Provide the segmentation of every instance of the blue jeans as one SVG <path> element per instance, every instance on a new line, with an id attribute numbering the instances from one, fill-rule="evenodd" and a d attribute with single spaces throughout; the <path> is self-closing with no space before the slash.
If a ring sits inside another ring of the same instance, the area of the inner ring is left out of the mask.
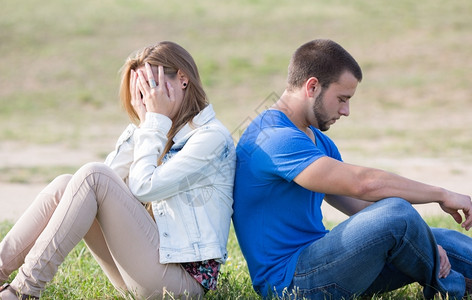
<path id="1" fill-rule="evenodd" d="M 472 238 L 453 230 L 430 228 L 412 206 L 407 201 L 397 198 L 388 198 L 371 205 L 337 226 L 324 237 L 318 240 L 303 250 L 298 260 L 293 280 L 287 291 L 297 291 L 298 295 L 311 299 L 348 299 L 358 296 L 390 291 L 417 281 L 424 287 L 423 291 L 425 298 L 431 298 L 437 293 L 448 294 L 451 299 L 460 299 L 465 293 L 465 277 L 472 278 Z M 447 251 L 452 268 L 449 277 L 438 279 L 439 265 L 438 243 Z"/>

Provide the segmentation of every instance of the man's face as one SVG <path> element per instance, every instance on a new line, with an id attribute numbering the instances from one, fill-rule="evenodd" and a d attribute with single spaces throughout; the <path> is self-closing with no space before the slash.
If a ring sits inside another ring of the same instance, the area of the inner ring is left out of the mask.
<path id="1" fill-rule="evenodd" d="M 316 120 L 314 126 L 323 131 L 327 131 L 330 127 L 333 124 L 342 116 L 349 116 L 349 101 L 355 92 L 359 81 L 349 72 L 344 72 L 340 77 L 338 81 L 330 84 L 327 88 L 323 88 L 318 96 L 317 96 L 313 105 L 313 112 Z"/>

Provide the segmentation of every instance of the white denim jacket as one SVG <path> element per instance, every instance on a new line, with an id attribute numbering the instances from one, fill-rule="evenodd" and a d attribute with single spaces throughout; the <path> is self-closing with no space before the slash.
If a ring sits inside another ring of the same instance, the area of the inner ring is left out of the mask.
<path id="1" fill-rule="evenodd" d="M 157 165 L 158 158 L 162 152 L 167 141 L 167 134 L 172 124 L 171 120 L 164 115 L 147 112 L 145 121 L 140 128 L 130 124 L 118 139 L 115 151 L 109 154 L 105 162 L 127 182 L 132 193 L 142 202 L 152 202 L 152 208 L 160 236 L 160 263 L 193 262 L 214 259 L 224 264 L 227 257 L 226 249 L 232 213 L 232 198 L 235 164 L 235 150 L 232 138 L 228 130 L 216 119 L 213 108 L 210 104 L 193 119 L 193 124 L 186 124 L 174 137 L 174 144 L 171 149 L 165 156 L 161 165 Z"/>

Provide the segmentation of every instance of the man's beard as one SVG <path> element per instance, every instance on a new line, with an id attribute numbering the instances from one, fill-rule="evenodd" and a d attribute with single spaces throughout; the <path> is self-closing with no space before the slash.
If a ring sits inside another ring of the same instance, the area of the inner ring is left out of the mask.
<path id="1" fill-rule="evenodd" d="M 318 129 L 322 131 L 327 131 L 330 127 L 330 125 L 328 124 L 331 120 L 327 115 L 323 102 L 324 92 L 326 91 L 322 90 L 315 100 L 315 102 L 312 109 L 318 124 Z"/>

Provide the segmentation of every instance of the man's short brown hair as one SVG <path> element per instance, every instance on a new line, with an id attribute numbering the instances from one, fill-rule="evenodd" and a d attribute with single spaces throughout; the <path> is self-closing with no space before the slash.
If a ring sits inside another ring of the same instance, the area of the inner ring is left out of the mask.
<path id="1" fill-rule="evenodd" d="M 360 67 L 353 57 L 342 47 L 333 41 L 324 39 L 317 39 L 304 44 L 295 51 L 291 59 L 288 69 L 288 89 L 299 88 L 311 77 L 316 77 L 320 83 L 322 87 L 328 87 L 332 82 L 337 82 L 340 76 L 346 71 L 350 71 L 359 82 L 362 80 L 362 72 Z"/>

